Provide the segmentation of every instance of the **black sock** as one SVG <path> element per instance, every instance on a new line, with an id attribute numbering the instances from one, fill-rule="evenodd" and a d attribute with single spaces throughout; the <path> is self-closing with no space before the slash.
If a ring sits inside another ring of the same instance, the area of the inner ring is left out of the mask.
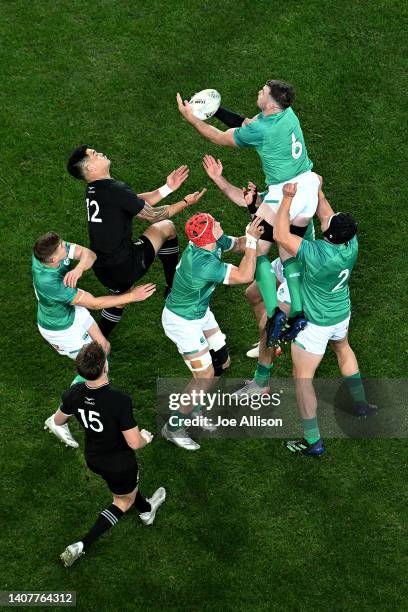
<path id="1" fill-rule="evenodd" d="M 231 111 L 221 106 L 214 115 L 217 118 L 226 125 L 231 128 L 236 127 L 241 127 L 245 117 Z"/>
<path id="2" fill-rule="evenodd" d="M 81 540 L 84 545 L 84 549 L 87 549 L 95 540 L 101 536 L 112 527 L 116 525 L 120 518 L 123 516 L 124 512 L 115 505 L 112 504 L 100 513 L 96 522 L 87 534 Z"/>
<path id="3" fill-rule="evenodd" d="M 120 321 L 122 317 L 123 312 L 123 308 L 119 308 L 111 307 L 102 310 L 100 319 L 99 323 L 99 327 L 103 335 L 107 338 L 110 334 L 114 328 Z"/>
<path id="4" fill-rule="evenodd" d="M 179 255 L 179 248 L 177 235 L 176 237 L 168 240 L 164 243 L 158 252 L 158 255 L 162 263 L 166 282 L 167 286 L 172 287 L 175 270 L 178 263 Z"/>
<path id="5" fill-rule="evenodd" d="M 141 513 L 150 512 L 151 510 L 151 504 L 141 495 L 139 491 L 138 491 L 135 499 L 134 506 L 140 514 Z"/>

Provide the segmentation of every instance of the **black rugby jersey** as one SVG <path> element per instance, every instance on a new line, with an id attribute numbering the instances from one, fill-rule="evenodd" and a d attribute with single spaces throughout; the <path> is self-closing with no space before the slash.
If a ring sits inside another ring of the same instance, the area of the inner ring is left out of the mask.
<path id="1" fill-rule="evenodd" d="M 96 388 L 89 388 L 85 382 L 74 385 L 63 394 L 60 409 L 65 415 L 74 415 L 85 430 L 85 454 L 87 458 L 91 457 L 128 451 L 133 454 L 133 450 L 128 446 L 122 432 L 137 426 L 133 414 L 133 406 L 131 397 L 126 393 L 113 387 L 108 383 Z"/>
<path id="2" fill-rule="evenodd" d="M 144 208 L 145 202 L 136 195 L 130 187 L 123 182 L 111 178 L 94 181 L 88 184 L 86 192 L 86 208 L 87 212 L 90 247 L 96 254 L 98 258 L 96 262 L 96 267 L 110 266 L 122 262 L 130 255 L 132 246 L 132 218 Z"/>

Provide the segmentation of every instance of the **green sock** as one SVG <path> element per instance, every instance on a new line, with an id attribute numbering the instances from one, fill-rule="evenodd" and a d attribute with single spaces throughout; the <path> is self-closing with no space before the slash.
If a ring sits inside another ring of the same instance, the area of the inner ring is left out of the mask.
<path id="1" fill-rule="evenodd" d="M 173 423 L 170 423 L 170 419 L 167 424 L 167 428 L 168 430 L 173 432 L 180 428 L 182 426 L 184 419 L 187 415 L 178 411 L 172 411 L 171 418 L 171 422 Z"/>
<path id="2" fill-rule="evenodd" d="M 263 365 L 258 362 L 255 371 L 254 375 L 254 379 L 257 385 L 264 387 L 268 385 L 270 380 L 271 370 L 274 364 L 267 365 Z"/>
<path id="3" fill-rule="evenodd" d="M 345 377 L 344 379 L 348 387 L 350 393 L 355 403 L 361 402 L 365 403 L 367 402 L 364 387 L 361 380 L 361 376 L 359 372 L 358 372 L 350 376 Z"/>
<path id="4" fill-rule="evenodd" d="M 276 276 L 274 271 L 272 270 L 270 260 L 265 256 L 258 256 L 257 260 L 255 278 L 259 288 L 259 290 L 263 299 L 268 317 L 272 316 L 277 306 L 276 283 Z"/>
<path id="5" fill-rule="evenodd" d="M 304 438 L 309 444 L 313 444 L 317 442 L 320 438 L 320 432 L 318 424 L 317 416 L 310 419 L 303 419 Z"/>
<path id="6" fill-rule="evenodd" d="M 290 317 L 294 317 L 295 315 L 300 313 L 303 309 L 302 303 L 301 288 L 302 281 L 301 266 L 295 257 L 291 257 L 283 262 L 283 271 L 285 279 L 286 279 L 291 299 L 291 304 Z"/>
<path id="7" fill-rule="evenodd" d="M 77 375 L 73 380 L 70 386 L 72 386 L 78 383 L 85 382 L 86 382 L 86 379 L 79 375 Z"/>

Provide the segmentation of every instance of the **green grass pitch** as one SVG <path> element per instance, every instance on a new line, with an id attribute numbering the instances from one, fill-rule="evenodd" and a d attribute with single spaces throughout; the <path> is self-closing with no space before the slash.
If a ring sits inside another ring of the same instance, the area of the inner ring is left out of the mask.
<path id="1" fill-rule="evenodd" d="M 173 0 L 94 0 L 5 0 L 0 3 L 1 210 L 2 334 L 0 511 L 1 517 L 0 590 L 77 590 L 79 610 L 301 611 L 306 610 L 406 610 L 406 445 L 404 440 L 327 440 L 328 451 L 321 461 L 298 460 L 285 452 L 281 440 L 205 440 L 199 453 L 188 454 L 159 439 L 139 454 L 143 493 L 163 484 L 169 497 L 153 528 L 144 528 L 131 513 L 71 569 L 63 569 L 57 556 L 84 533 L 111 498 L 102 481 L 86 472 L 82 453 L 70 451 L 42 431 L 42 424 L 73 377 L 74 365 L 53 352 L 37 333 L 30 269 L 31 247 L 36 237 L 52 228 L 74 242 L 88 244 L 82 185 L 74 182 L 65 171 L 66 156 L 74 146 L 85 141 L 112 156 L 112 173 L 141 192 L 160 186 L 171 169 L 188 162 L 192 172 L 184 194 L 207 185 L 209 190 L 200 207 L 216 215 L 230 234 L 239 234 L 248 219 L 211 185 L 200 164 L 207 151 L 223 159 L 226 177 L 239 184 L 263 179 L 255 152 L 220 149 L 208 143 L 180 118 L 174 101 L 177 90 L 186 96 L 207 86 L 219 89 L 226 104 L 248 116 L 255 112 L 256 92 L 268 77 L 282 78 L 296 85 L 297 97 L 294 107 L 301 120 L 310 157 L 325 180 L 325 190 L 334 207 L 351 211 L 359 221 L 360 256 L 351 284 L 353 307 L 351 338 L 365 376 L 403 378 L 407 372 L 406 177 L 401 168 L 406 146 L 403 102 L 407 86 L 404 60 L 404 4 L 397 0 L 347 1 Z M 133 394 L 140 425 L 155 431 L 155 377 L 187 375 L 173 345 L 164 336 L 160 322 L 163 281 L 160 264 L 155 264 L 147 278 L 159 283 L 156 297 L 129 309 L 113 338 L 112 382 Z M 232 356 L 231 377 L 249 377 L 254 364 L 243 356 L 257 334 L 241 288 L 221 288 L 214 295 L 213 309 L 228 336 Z M 326 356 L 318 375 L 337 376 L 333 355 Z M 91 271 L 80 285 L 100 295 L 102 289 Z M 279 362 L 279 375 L 290 376 L 290 362 L 285 355 Z M 180 234 L 188 211 L 175 220 Z M 72 431 L 83 440 L 76 424 Z"/>

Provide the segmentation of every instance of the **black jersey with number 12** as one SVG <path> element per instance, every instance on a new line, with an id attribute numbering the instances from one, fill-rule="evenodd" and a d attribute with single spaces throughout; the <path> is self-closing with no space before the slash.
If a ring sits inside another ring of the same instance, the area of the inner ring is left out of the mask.
<path id="1" fill-rule="evenodd" d="M 145 202 L 137 196 L 129 186 L 122 182 L 110 178 L 97 180 L 88 184 L 86 192 L 86 204 L 90 247 L 96 254 L 98 258 L 96 263 L 97 267 L 106 266 L 111 266 L 125 261 L 132 251 L 132 219 L 144 208 Z"/>

